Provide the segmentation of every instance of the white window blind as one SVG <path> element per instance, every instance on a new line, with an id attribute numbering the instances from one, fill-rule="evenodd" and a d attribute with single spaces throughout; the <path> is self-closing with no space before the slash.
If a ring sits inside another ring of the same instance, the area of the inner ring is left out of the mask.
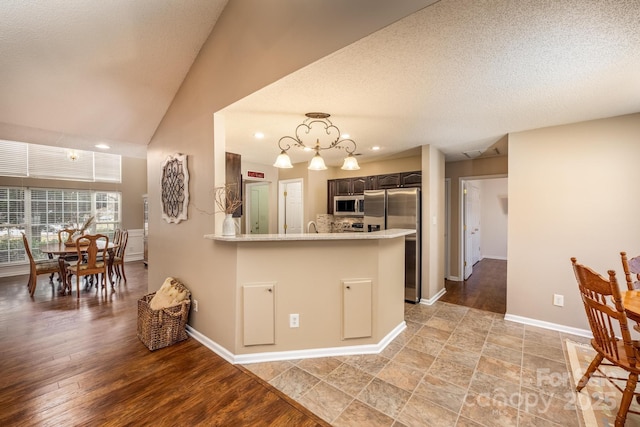
<path id="1" fill-rule="evenodd" d="M 121 183 L 121 156 L 119 155 L 33 144 L 28 144 L 20 142 L 0 140 L 0 176 L 19 176 L 49 179 L 101 182 Z"/>
<path id="2" fill-rule="evenodd" d="M 27 176 L 28 148 L 28 144 L 12 141 L 0 140 L 0 176 L 12 176 L 23 177 Z"/>

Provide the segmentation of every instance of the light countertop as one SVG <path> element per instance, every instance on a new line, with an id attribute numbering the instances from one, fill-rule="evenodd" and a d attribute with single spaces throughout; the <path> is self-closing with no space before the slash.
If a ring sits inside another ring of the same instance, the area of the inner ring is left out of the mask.
<path id="1" fill-rule="evenodd" d="M 290 234 L 247 234 L 232 236 L 226 236 L 215 234 L 210 234 L 204 235 L 205 239 L 230 242 L 258 242 L 267 241 L 271 242 L 276 241 L 316 241 L 339 240 L 369 240 L 390 239 L 415 234 L 415 230 L 405 229 L 391 229 L 373 232 L 355 232 L 333 233 L 312 233 Z"/>

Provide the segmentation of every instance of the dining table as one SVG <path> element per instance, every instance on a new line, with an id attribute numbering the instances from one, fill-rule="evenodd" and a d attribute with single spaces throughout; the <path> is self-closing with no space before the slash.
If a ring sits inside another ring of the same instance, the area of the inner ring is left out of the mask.
<path id="1" fill-rule="evenodd" d="M 629 290 L 622 293 L 623 299 L 623 305 L 628 318 L 640 323 L 640 290 Z"/>
<path id="2" fill-rule="evenodd" d="M 67 279 L 67 260 L 64 258 L 78 254 L 76 245 L 67 245 L 62 242 L 49 242 L 41 245 L 39 248 L 42 253 L 46 253 L 50 259 L 54 259 L 55 256 L 58 256 L 58 264 L 59 262 L 61 284 L 58 289 L 62 295 L 65 295 L 68 289 L 71 295 L 71 284 Z M 113 260 L 114 259 L 113 252 L 119 245 L 115 243 L 109 242 L 107 246 L 107 250 L 110 255 L 108 258 L 108 270 L 109 282 L 113 288 L 114 283 L 112 278 Z M 81 253 L 86 253 L 88 246 L 82 246 L 81 244 L 80 249 Z M 104 248 L 104 244 L 99 242 L 97 246 L 101 249 Z"/>

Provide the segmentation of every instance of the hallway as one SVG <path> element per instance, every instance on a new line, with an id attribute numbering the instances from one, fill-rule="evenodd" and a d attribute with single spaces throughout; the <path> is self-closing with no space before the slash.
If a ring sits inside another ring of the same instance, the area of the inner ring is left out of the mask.
<path id="1" fill-rule="evenodd" d="M 460 305 L 468 307 L 502 314 L 506 314 L 506 294 L 507 264 L 507 260 L 501 260 L 486 258 L 480 261 L 473 266 L 473 274 L 465 281 L 455 281 L 445 280 L 446 293 L 438 300 L 440 301 Z"/>

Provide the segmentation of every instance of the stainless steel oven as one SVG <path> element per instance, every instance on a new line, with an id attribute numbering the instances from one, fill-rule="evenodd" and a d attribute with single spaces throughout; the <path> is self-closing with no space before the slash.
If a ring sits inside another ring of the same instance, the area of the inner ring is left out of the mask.
<path id="1" fill-rule="evenodd" d="M 353 195 L 351 196 L 335 196 L 333 201 L 334 205 L 334 216 L 364 216 L 364 195 Z"/>

